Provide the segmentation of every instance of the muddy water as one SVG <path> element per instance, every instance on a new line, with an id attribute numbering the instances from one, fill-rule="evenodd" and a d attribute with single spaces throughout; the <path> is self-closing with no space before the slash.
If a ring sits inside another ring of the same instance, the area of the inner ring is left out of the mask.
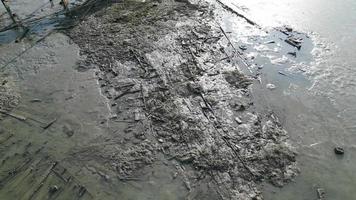
<path id="1" fill-rule="evenodd" d="M 354 188 L 356 181 L 356 148 L 355 143 L 356 139 L 355 130 L 356 111 L 354 107 L 356 100 L 355 66 L 356 62 L 355 58 L 352 54 L 355 50 L 356 5 L 355 1 L 338 1 L 318 0 L 306 1 L 302 0 L 294 1 L 267 1 L 263 0 L 253 1 L 225 1 L 225 3 L 235 10 L 243 14 L 261 26 L 262 30 L 247 25 L 243 26 L 233 15 L 224 18 L 226 28 L 232 31 L 231 36 L 237 44 L 242 43 L 248 44 L 247 54 L 257 57 L 251 62 L 261 67 L 260 85 L 256 84 L 254 88 L 256 101 L 261 110 L 273 110 L 277 112 L 300 154 L 299 159 L 301 173 L 294 183 L 288 185 L 281 190 L 267 185 L 265 191 L 265 199 L 317 199 L 316 188 L 325 188 L 327 199 L 354 199 L 356 195 Z M 273 27 L 279 27 L 287 24 L 298 31 L 307 33 L 310 38 L 304 38 L 304 44 L 299 52 L 283 42 L 284 36 L 275 31 Z M 347 153 L 343 156 L 336 156 L 333 151 L 334 146 L 343 146 Z M 277 88 L 269 91 L 265 86 L 270 83 L 274 84 Z M 291 51 L 297 51 L 296 59 L 286 53 Z M 271 40 L 277 42 L 272 44 L 267 42 Z M 254 74 L 254 70 L 247 70 Z"/>

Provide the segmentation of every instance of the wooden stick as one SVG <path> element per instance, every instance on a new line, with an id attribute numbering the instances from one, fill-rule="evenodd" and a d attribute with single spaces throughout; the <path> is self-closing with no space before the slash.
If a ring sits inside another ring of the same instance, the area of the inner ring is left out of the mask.
<path id="1" fill-rule="evenodd" d="M 2 110 L 0 108 L 0 113 L 10 116 L 21 121 L 25 121 L 28 119 L 26 117 L 22 116 L 7 112 L 8 111 Z"/>
<path id="2" fill-rule="evenodd" d="M 18 23 L 15 18 L 15 17 L 10 8 L 5 2 L 5 0 L 1 0 L 1 1 L 7 12 L 12 20 L 14 24 L 18 24 Z"/>

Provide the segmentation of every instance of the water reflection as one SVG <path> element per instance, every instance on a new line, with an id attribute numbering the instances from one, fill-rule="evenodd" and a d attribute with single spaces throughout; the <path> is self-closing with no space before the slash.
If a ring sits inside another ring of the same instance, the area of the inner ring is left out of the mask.
<path id="1" fill-rule="evenodd" d="M 283 59 L 283 53 L 278 57 L 271 51 L 262 48 L 258 40 L 252 43 L 253 49 L 260 55 L 265 54 L 268 59 L 262 60 L 256 59 L 255 62 L 266 62 L 268 67 L 262 73 L 262 83 L 272 82 L 277 86 L 277 90 L 269 91 L 263 85 L 254 85 L 255 99 L 261 111 L 273 110 L 277 112 L 284 125 L 289 132 L 294 143 L 300 153 L 299 160 L 302 174 L 297 178 L 295 183 L 290 184 L 280 190 L 267 185 L 265 195 L 266 199 L 283 200 L 317 199 L 316 189 L 320 187 L 325 188 L 327 199 L 354 199 L 356 193 L 354 189 L 356 181 L 356 139 L 355 130 L 356 110 L 354 106 L 356 102 L 356 67 L 355 69 L 356 59 L 353 55 L 356 50 L 356 27 L 356 1 L 350 0 L 341 1 L 321 0 L 277 0 L 273 1 L 261 0 L 250 1 L 246 0 L 224 0 L 223 2 L 247 16 L 263 27 L 278 27 L 282 25 L 288 25 L 299 31 L 308 33 L 315 46 L 311 49 L 302 49 L 302 54 L 293 67 L 286 63 L 279 64 Z M 287 67 L 291 71 L 300 65 L 302 66 L 304 77 L 310 80 L 311 84 L 303 84 L 303 79 L 297 79 L 282 77 L 275 72 Z M 245 30 L 237 27 L 236 19 L 225 19 L 235 26 L 231 28 L 240 36 L 234 41 L 239 42 L 245 42 L 252 36 L 251 32 L 240 38 L 244 34 L 238 33 Z M 345 146 L 346 154 L 342 157 L 334 155 L 333 148 L 338 145 Z M 308 55 L 312 55 L 310 61 Z"/>

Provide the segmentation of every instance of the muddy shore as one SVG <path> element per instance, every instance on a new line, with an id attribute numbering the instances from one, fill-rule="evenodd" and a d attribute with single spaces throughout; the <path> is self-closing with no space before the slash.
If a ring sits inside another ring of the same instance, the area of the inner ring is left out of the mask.
<path id="1" fill-rule="evenodd" d="M 241 52 L 230 44 L 226 34 L 214 19 L 213 8 L 206 3 L 195 4 L 187 1 L 142 2 L 125 2 L 116 4 L 91 16 L 68 34 L 80 46 L 81 53 L 87 57 L 80 69 L 84 70 L 89 67 L 101 69 L 97 74 L 103 94 L 110 100 L 112 117 L 109 122 L 114 121 L 131 122 L 123 133 L 113 136 L 113 140 L 121 139 L 118 153 L 113 150 L 117 144 L 109 145 L 95 150 L 95 154 L 113 156 L 102 162 L 113 163 L 110 167 L 121 177 L 138 177 L 142 168 L 163 159 L 175 166 L 186 187 L 188 196 L 192 199 L 220 199 L 262 199 L 257 185 L 265 180 L 281 186 L 296 174 L 295 154 L 287 144 L 287 135 L 272 113 L 264 115 L 255 112 L 249 96 L 249 86 L 252 80 L 240 73 L 238 64 Z M 79 153 L 75 155 L 90 160 L 90 155 Z"/>
<path id="2" fill-rule="evenodd" d="M 252 100 L 250 88 L 254 77 L 245 76 L 240 68 L 245 62 L 243 52 L 231 43 L 228 32 L 224 31 L 216 17 L 216 5 L 206 2 L 176 1 L 167 0 L 142 2 L 130 1 L 117 2 L 93 13 L 73 28 L 64 32 L 70 39 L 60 37 L 60 42 L 65 46 L 73 42 L 78 46 L 79 55 L 72 64 L 72 73 L 68 68 L 66 73 L 81 74 L 92 74 L 98 90 L 97 101 L 104 102 L 108 113 L 102 112 L 93 120 L 104 134 L 81 133 L 78 129 L 83 129 L 84 124 L 80 123 L 81 119 L 70 119 L 60 120 L 54 124 L 54 132 L 63 132 L 53 137 L 64 143 L 68 142 L 68 147 L 57 153 L 51 141 L 43 145 L 46 156 L 51 154 L 51 160 L 61 160 L 60 164 L 89 192 L 88 199 L 244 199 L 263 199 L 260 188 L 260 183 L 269 182 L 276 186 L 282 186 L 292 180 L 297 174 L 296 153 L 289 144 L 288 135 L 274 113 L 258 113 Z M 96 96 L 83 96 L 75 105 L 86 104 Z M 18 105 L 17 95 L 11 99 L 15 102 L 5 110 L 9 112 Z M 72 90 L 70 95 L 66 94 L 65 101 L 78 98 Z M 50 44 L 44 48 L 58 48 L 57 44 Z M 65 72 L 57 71 L 64 74 L 60 79 L 65 83 Z M 83 194 L 83 189 L 79 188 L 79 194 Z M 50 135 L 44 140 L 52 140 Z M 94 102 L 89 106 L 97 106 Z"/>

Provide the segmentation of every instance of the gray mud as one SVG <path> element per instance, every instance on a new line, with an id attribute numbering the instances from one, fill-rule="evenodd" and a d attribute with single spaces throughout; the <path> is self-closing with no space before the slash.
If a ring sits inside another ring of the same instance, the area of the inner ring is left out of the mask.
<path id="1" fill-rule="evenodd" d="M 298 172 L 294 150 L 289 144 L 288 135 L 273 112 L 256 105 L 250 90 L 258 74 L 244 75 L 242 66 L 249 67 L 246 53 L 232 43 L 230 30 L 216 18 L 216 7 L 206 2 L 172 1 L 124 1 L 118 2 L 89 0 L 85 2 L 78 1 L 78 5 L 65 14 L 57 3 L 52 7 L 39 1 L 23 4 L 32 6 L 24 7 L 16 1 L 12 2 L 14 10 L 25 17 L 23 22 L 31 29 L 24 41 L 13 42 L 19 36 L 3 32 L 0 36 L 1 71 L 0 84 L 0 107 L 1 111 L 0 132 L 0 199 L 189 199 L 263 199 L 260 187 L 261 183 L 267 182 L 280 187 L 292 180 Z M 70 38 L 54 31 L 60 29 L 69 29 L 65 32 Z M 33 14 L 32 9 L 42 6 L 42 12 Z"/>
<path id="2" fill-rule="evenodd" d="M 111 114 L 109 118 L 100 123 L 108 125 L 111 134 L 100 136 L 88 144 L 72 149 L 70 155 L 64 160 L 86 166 L 91 165 L 84 174 L 97 174 L 108 184 L 107 193 L 113 195 L 121 195 L 123 199 L 145 199 L 151 198 L 159 199 L 263 199 L 258 185 L 265 181 L 281 187 L 297 174 L 295 158 L 296 154 L 288 143 L 288 137 L 273 112 L 266 114 L 257 113 L 250 96 L 249 86 L 252 82 L 250 78 L 242 74 L 239 66 L 243 61 L 240 51 L 232 45 L 227 35 L 214 18 L 213 8 L 204 3 L 195 4 L 187 1 L 152 1 L 144 2 L 124 1 L 97 12 L 68 33 L 71 39 L 81 48 L 80 54 L 86 58 L 75 67 L 80 72 L 98 68 L 96 73 L 102 93 L 108 100 Z M 152 184 L 175 182 L 169 196 L 149 194 L 153 187 L 145 184 L 145 180 L 156 180 Z M 140 190 L 125 187 L 126 183 L 136 185 Z"/>

